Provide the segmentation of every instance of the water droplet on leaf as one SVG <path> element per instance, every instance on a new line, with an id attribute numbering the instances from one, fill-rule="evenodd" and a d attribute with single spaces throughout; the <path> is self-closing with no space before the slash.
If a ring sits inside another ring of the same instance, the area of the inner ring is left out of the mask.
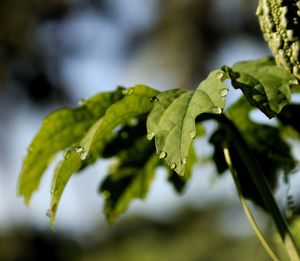
<path id="1" fill-rule="evenodd" d="M 126 89 L 122 90 L 122 94 L 125 95 L 130 95 L 134 93 L 134 92 L 133 88 L 128 88 L 130 89 Z"/>
<path id="2" fill-rule="evenodd" d="M 127 95 L 130 95 L 134 93 L 134 89 L 133 88 L 129 88 L 128 91 Z"/>
<path id="3" fill-rule="evenodd" d="M 220 107 L 214 107 L 212 110 L 213 113 L 220 114 L 222 113 L 222 108 Z"/>
<path id="4" fill-rule="evenodd" d="M 158 102 L 160 100 L 155 96 L 154 96 L 150 98 L 150 101 L 153 102 Z"/>
<path id="5" fill-rule="evenodd" d="M 298 85 L 299 83 L 297 79 L 294 78 L 290 80 L 289 83 L 291 85 Z"/>
<path id="6" fill-rule="evenodd" d="M 166 158 L 167 154 L 166 152 L 162 151 L 159 153 L 159 158 L 161 159 Z"/>
<path id="7" fill-rule="evenodd" d="M 224 77 L 224 72 L 221 72 L 221 71 L 217 73 L 216 76 L 217 79 L 222 79 L 223 75 Z"/>
<path id="8" fill-rule="evenodd" d="M 55 196 L 57 192 L 57 190 L 55 189 L 51 189 L 50 193 L 51 193 L 52 196 Z"/>
<path id="9" fill-rule="evenodd" d="M 190 133 L 189 134 L 192 139 L 195 138 L 196 134 L 196 132 L 194 131 L 190 131 Z"/>
<path id="10" fill-rule="evenodd" d="M 226 88 L 222 89 L 221 88 L 220 93 L 221 97 L 225 97 L 227 95 L 228 91 L 228 89 Z"/>
<path id="11" fill-rule="evenodd" d="M 187 157 L 186 159 L 185 157 L 181 159 L 181 163 L 182 165 L 186 165 L 187 163 Z"/>
<path id="12" fill-rule="evenodd" d="M 65 151 L 64 158 L 66 161 L 69 157 L 71 153 L 71 152 L 69 149 L 66 153 Z"/>
<path id="13" fill-rule="evenodd" d="M 82 151 L 79 156 L 80 156 L 81 160 L 85 160 L 87 158 L 88 152 L 89 151 Z"/>
<path id="14" fill-rule="evenodd" d="M 147 135 L 147 139 L 150 140 L 152 140 L 154 138 L 155 134 L 152 132 L 153 133 L 148 133 Z"/>
<path id="15" fill-rule="evenodd" d="M 76 146 L 78 147 L 74 147 L 76 148 L 74 149 L 76 153 L 81 153 L 83 150 L 84 149 L 80 146 Z"/>
<path id="16" fill-rule="evenodd" d="M 176 167 L 176 163 L 172 162 L 170 166 L 171 169 L 175 169 Z"/>
<path id="17" fill-rule="evenodd" d="M 82 148 L 84 147 L 79 146 L 78 147 L 74 147 L 76 148 L 74 149 L 77 154 L 78 154 L 81 159 L 81 160 L 85 160 L 88 154 L 88 151 L 86 151 Z"/>

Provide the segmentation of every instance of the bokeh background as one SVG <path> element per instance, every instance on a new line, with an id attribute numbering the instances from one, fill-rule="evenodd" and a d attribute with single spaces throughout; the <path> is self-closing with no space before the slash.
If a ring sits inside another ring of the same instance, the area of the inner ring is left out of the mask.
<path id="1" fill-rule="evenodd" d="M 209 71 L 225 64 L 230 65 L 240 60 L 256 59 L 269 53 L 260 33 L 255 13 L 257 1 L 243 0 L 51 0 L 45 1 L 27 0 L 0 0 L 0 251 L 0 260 L 110 260 L 114 261 L 199 260 L 268 260 L 260 245 L 254 236 L 240 206 L 230 175 L 218 176 L 213 165 L 206 160 L 212 151 L 206 140 L 197 140 L 196 144 L 201 161 L 194 169 L 194 175 L 182 195 L 178 195 L 166 180 L 166 173 L 159 169 L 146 201 L 135 200 L 127 211 L 113 227 L 107 224 L 102 213 L 103 200 L 97 192 L 97 188 L 104 176 L 107 162 L 101 161 L 71 179 L 62 198 L 56 221 L 56 231 L 52 232 L 49 227 L 49 221 L 45 214 L 50 200 L 50 184 L 54 166 L 50 166 L 42 181 L 40 189 L 34 195 L 29 209 L 16 194 L 17 179 L 26 150 L 32 138 L 38 129 L 44 116 L 61 106 L 77 106 L 78 99 L 87 98 L 99 92 L 114 89 L 117 85 L 130 86 L 140 83 L 162 90 L 176 87 L 194 89 Z M 268 219 L 258 210 L 254 210 L 263 227 L 268 228 Z"/>

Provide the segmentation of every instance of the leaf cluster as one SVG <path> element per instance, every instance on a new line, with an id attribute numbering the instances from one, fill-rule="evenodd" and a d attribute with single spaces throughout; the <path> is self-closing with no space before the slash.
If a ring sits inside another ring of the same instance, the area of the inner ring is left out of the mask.
<path id="1" fill-rule="evenodd" d="M 268 57 L 255 61 L 240 62 L 230 67 L 226 66 L 212 71 L 199 85 L 194 91 L 174 89 L 161 92 L 144 85 L 137 85 L 127 89 L 119 87 L 115 91 L 102 93 L 82 102 L 78 108 L 66 108 L 56 111 L 45 118 L 40 129 L 30 145 L 22 167 L 18 185 L 18 193 L 28 204 L 33 193 L 37 190 L 43 174 L 55 155 L 64 150 L 64 158 L 57 164 L 51 187 L 51 204 L 49 210 L 50 219 L 53 224 L 60 199 L 68 181 L 74 173 L 79 172 L 97 160 L 109 158 L 113 159 L 106 176 L 98 189 L 105 199 L 104 210 L 109 222 L 112 222 L 124 212 L 132 200 L 137 198 L 144 199 L 159 166 L 168 169 L 168 179 L 178 192 L 182 192 L 191 175 L 193 166 L 198 159 L 194 149 L 193 140 L 203 134 L 203 121 L 214 120 L 218 123 L 217 129 L 210 136 L 210 142 L 214 148 L 212 159 L 221 174 L 228 169 L 223 153 L 223 148 L 228 148 L 244 195 L 268 210 L 266 203 L 262 198 L 261 192 L 253 178 L 236 141 L 237 137 L 232 134 L 233 125 L 244 145 L 244 154 L 249 152 L 262 170 L 271 188 L 275 188 L 278 172 L 290 173 L 295 167 L 295 160 L 291 153 L 290 147 L 284 137 L 282 125 L 289 125 L 296 132 L 300 132 L 300 126 L 296 119 L 300 106 L 291 103 L 291 91 L 298 83 L 295 77 L 284 69 L 277 66 L 272 58 Z M 234 104 L 225 108 L 229 87 L 223 82 L 229 78 L 234 89 L 240 89 L 244 95 Z M 250 118 L 251 111 L 258 109 L 269 118 L 275 117 L 277 125 L 273 126 L 256 123 Z"/>

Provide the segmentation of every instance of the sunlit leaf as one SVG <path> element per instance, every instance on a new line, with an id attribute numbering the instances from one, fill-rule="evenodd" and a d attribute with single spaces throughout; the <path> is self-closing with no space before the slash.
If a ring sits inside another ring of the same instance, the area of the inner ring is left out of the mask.
<path id="1" fill-rule="evenodd" d="M 117 127 L 125 124 L 138 117 L 143 115 L 151 110 L 154 104 L 153 99 L 158 92 L 155 90 L 143 85 L 138 85 L 123 92 L 124 96 L 123 99 L 111 105 L 106 111 L 105 115 L 101 118 L 92 126 L 84 137 L 67 152 L 68 157 L 65 158 L 58 168 L 52 184 L 52 191 L 56 192 L 52 194 L 52 198 L 50 212 L 51 223 L 53 224 L 57 208 L 60 198 L 67 183 L 72 174 L 80 170 L 84 164 L 90 164 L 100 157 L 105 146 L 112 138 L 114 130 Z"/>
<path id="2" fill-rule="evenodd" d="M 38 187 L 43 173 L 57 152 L 58 152 L 70 146 L 81 138 L 92 124 L 100 117 L 102 117 L 110 104 L 118 100 L 122 97 L 121 89 L 118 89 L 114 92 L 108 92 L 99 94 L 85 101 L 83 105 L 75 109 L 67 108 L 56 111 L 45 118 L 40 130 L 34 138 L 28 150 L 28 153 L 24 160 L 18 184 L 18 194 L 24 197 L 25 202 L 29 203 L 32 194 Z"/>
<path id="3" fill-rule="evenodd" d="M 155 138 L 156 150 L 160 158 L 165 159 L 170 168 L 180 175 L 184 175 L 186 165 L 188 161 L 188 153 L 191 144 L 196 135 L 195 119 L 199 114 L 206 113 L 221 114 L 225 104 L 225 98 L 228 90 L 223 82 L 227 76 L 222 70 L 215 70 L 209 74 L 208 78 L 201 83 L 195 92 L 178 90 L 167 91 L 158 95 L 156 104 L 148 117 L 147 126 L 148 133 Z"/>

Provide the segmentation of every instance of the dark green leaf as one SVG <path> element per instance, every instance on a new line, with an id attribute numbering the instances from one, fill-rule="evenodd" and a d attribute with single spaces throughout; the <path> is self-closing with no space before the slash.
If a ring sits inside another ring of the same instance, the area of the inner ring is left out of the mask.
<path id="1" fill-rule="evenodd" d="M 109 174 L 102 184 L 100 190 L 105 199 L 104 211 L 109 222 L 112 222 L 125 211 L 132 200 L 136 198 L 140 198 L 143 199 L 146 195 L 151 182 L 154 176 L 156 167 L 159 165 L 159 160 L 155 153 L 154 145 L 148 141 L 143 137 L 136 140 L 132 147 L 122 150 L 117 156 L 116 162 L 110 167 Z"/>
<path id="2" fill-rule="evenodd" d="M 270 118 L 274 117 L 281 111 L 283 107 L 290 103 L 291 97 L 290 87 L 295 84 L 296 78 L 290 73 L 284 69 L 275 65 L 274 59 L 267 57 L 259 60 L 235 63 L 232 68 L 224 67 L 224 70 L 227 71 L 232 81 L 232 85 L 236 88 L 241 89 L 251 105 L 255 106 L 258 108 Z"/>

